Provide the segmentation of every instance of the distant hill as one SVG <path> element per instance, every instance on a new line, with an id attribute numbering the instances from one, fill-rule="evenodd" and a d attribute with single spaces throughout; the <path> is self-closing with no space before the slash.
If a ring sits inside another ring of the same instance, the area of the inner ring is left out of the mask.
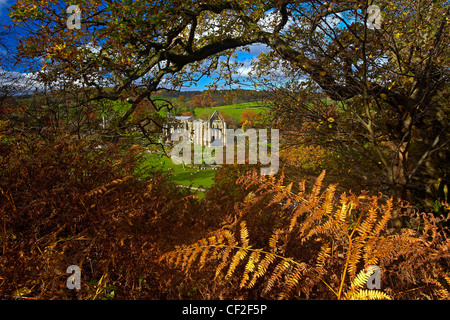
<path id="1" fill-rule="evenodd" d="M 210 107 L 211 103 L 215 106 L 222 106 L 234 104 L 239 104 L 248 102 L 264 100 L 268 95 L 268 93 L 264 91 L 237 89 L 230 90 L 218 90 L 196 91 L 159 91 L 154 94 L 155 97 L 173 100 L 178 100 L 177 102 L 185 105 L 183 106 L 189 105 L 195 108 L 204 107 Z"/>

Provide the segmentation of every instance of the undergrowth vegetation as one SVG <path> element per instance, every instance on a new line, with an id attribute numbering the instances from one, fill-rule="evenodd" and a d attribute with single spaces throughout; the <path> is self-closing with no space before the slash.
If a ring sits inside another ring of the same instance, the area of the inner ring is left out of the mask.
<path id="1" fill-rule="evenodd" d="M 267 178 L 241 166 L 226 166 L 216 174 L 216 183 L 201 202 L 186 189 L 181 189 L 168 182 L 164 173 L 157 171 L 151 172 L 146 180 L 136 178 L 137 161 L 141 148 L 137 146 L 125 149 L 118 143 L 99 143 L 92 140 L 78 140 L 64 134 L 47 141 L 31 135 L 6 138 L 4 134 L 0 143 L 0 298 L 8 299 L 261 299 L 448 299 L 450 281 L 447 221 L 419 211 L 405 203 L 396 203 L 383 195 L 336 193 L 336 185 L 322 186 L 325 171 L 317 179 L 312 188 L 303 181 L 299 184 L 285 183 L 283 174 Z M 68 290 L 66 286 L 68 265 L 78 265 L 81 269 L 81 290 Z M 381 290 L 367 290 L 366 285 L 373 264 L 381 269 Z M 404 223 L 399 227 L 394 221 L 401 219 Z"/>
<path id="2" fill-rule="evenodd" d="M 254 173 L 237 180 L 245 189 L 256 188 L 248 193 L 244 201 L 235 205 L 235 218 L 232 223 L 213 232 L 196 242 L 178 247 L 163 256 L 163 260 L 187 274 L 212 278 L 214 285 L 203 290 L 209 294 L 204 298 L 232 298 L 237 296 L 253 299 L 259 298 L 334 299 L 398 299 L 427 298 L 434 299 L 449 298 L 448 287 L 450 283 L 449 263 L 449 238 L 445 230 L 439 226 L 445 221 L 439 221 L 430 214 L 421 213 L 406 205 L 393 205 L 392 200 L 381 196 L 343 194 L 337 197 L 334 184 L 322 190 L 322 182 L 325 173 L 320 174 L 311 192 L 305 191 L 305 180 L 300 185 L 297 192 L 292 192 L 293 184 L 283 185 L 283 175 L 278 179 L 261 177 Z M 369 266 L 377 265 L 382 271 L 383 290 L 365 290 L 365 285 L 371 273 Z M 393 228 L 389 226 L 391 219 L 402 216 L 407 219 L 409 227 Z"/>
<path id="3" fill-rule="evenodd" d="M 22 137 L 1 145 L 0 194 L 1 245 L 0 258 L 0 297 L 5 298 L 32 297 L 41 299 L 78 297 L 83 299 L 113 297 L 140 297 L 146 286 L 151 286 L 154 291 L 146 292 L 145 298 L 161 298 L 158 266 L 154 262 L 158 257 L 159 247 L 171 239 L 162 236 L 172 234 L 177 235 L 192 222 L 197 206 L 191 196 L 184 195 L 172 185 L 165 182 L 165 176 L 155 171 L 149 181 L 139 181 L 131 175 L 136 169 L 135 156 L 140 150 L 135 146 L 130 153 L 125 153 L 116 144 L 100 149 L 97 143 L 73 139 L 68 136 L 62 136 L 54 141 L 44 141 Z M 78 292 L 67 290 L 65 282 L 68 276 L 65 269 L 70 265 L 78 265 L 82 271 L 82 289 Z M 182 234 L 189 239 L 189 229 Z M 185 216 L 184 221 L 177 216 Z"/>

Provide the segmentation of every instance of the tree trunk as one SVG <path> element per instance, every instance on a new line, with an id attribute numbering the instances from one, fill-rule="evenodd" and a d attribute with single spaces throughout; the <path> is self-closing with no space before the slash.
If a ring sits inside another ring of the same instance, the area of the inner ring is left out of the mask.
<path id="1" fill-rule="evenodd" d="M 396 200 L 407 200 L 407 190 L 408 180 L 407 169 L 408 155 L 410 143 L 409 138 L 408 140 L 403 142 L 393 150 L 394 158 L 390 175 L 391 175 L 388 179 L 390 182 L 393 194 Z"/>

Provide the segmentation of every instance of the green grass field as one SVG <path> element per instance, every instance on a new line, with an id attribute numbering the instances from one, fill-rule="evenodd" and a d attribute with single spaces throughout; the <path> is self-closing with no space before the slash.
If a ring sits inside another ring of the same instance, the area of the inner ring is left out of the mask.
<path id="1" fill-rule="evenodd" d="M 251 110 L 260 113 L 268 110 L 268 108 L 264 106 L 259 102 L 245 102 L 247 103 L 236 104 L 223 106 L 203 108 L 198 108 L 194 109 L 195 115 L 197 117 L 201 117 L 205 115 L 210 116 L 217 110 L 226 114 L 233 118 L 240 120 L 241 114 L 246 110 Z"/>
<path id="2" fill-rule="evenodd" d="M 260 113 L 264 112 L 269 110 L 269 108 L 260 102 L 256 101 L 254 102 L 248 102 L 244 103 L 213 107 L 199 108 L 195 108 L 194 111 L 196 117 L 205 119 L 209 117 L 217 110 L 231 117 L 239 122 L 242 114 L 245 110 L 251 110 Z M 117 115 L 123 115 L 129 108 L 132 105 L 126 102 L 115 101 L 111 102 L 112 108 Z M 167 111 L 164 107 L 159 113 L 163 117 Z M 165 102 L 161 101 L 156 101 L 157 105 L 161 105 Z"/>
<path id="3" fill-rule="evenodd" d="M 196 187 L 209 189 L 214 183 L 215 170 L 209 169 L 199 170 L 199 169 L 186 166 L 183 169 L 183 165 L 177 165 L 169 158 L 161 154 L 151 153 L 147 153 L 145 156 L 145 160 L 141 168 L 143 179 L 147 176 L 145 172 L 146 167 L 151 167 L 159 169 L 165 172 L 171 172 L 172 182 L 179 185 Z"/>

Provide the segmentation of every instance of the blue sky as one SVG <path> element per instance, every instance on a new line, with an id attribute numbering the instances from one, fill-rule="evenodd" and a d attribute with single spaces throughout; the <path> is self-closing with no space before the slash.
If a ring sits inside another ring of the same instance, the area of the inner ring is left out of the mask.
<path id="1" fill-rule="evenodd" d="M 0 23 L 2 26 L 11 24 L 12 22 L 8 14 L 8 8 L 15 2 L 12 0 L 0 0 Z M 7 38 L 7 45 L 9 46 L 13 46 L 15 42 L 13 38 Z"/>
<path id="2" fill-rule="evenodd" d="M 257 56 L 262 51 L 266 52 L 269 50 L 266 46 L 257 44 L 250 47 L 250 52 L 242 51 L 237 51 L 237 61 L 244 63 L 244 66 L 237 71 L 241 76 L 240 78 L 243 82 L 243 87 L 255 88 L 247 81 L 246 81 L 250 67 L 251 59 Z M 8 14 L 8 9 L 16 2 L 13 0 L 0 0 L 0 24 L 3 26 L 13 24 Z M 3 35 L 1 40 L 3 44 L 7 46 L 10 52 L 15 52 L 15 48 L 17 44 L 17 37 L 18 39 L 17 31 L 9 33 L 7 29 L 0 29 L 6 35 Z M 208 84 L 211 84 L 212 80 L 204 76 L 197 84 L 197 86 L 185 87 L 181 90 L 202 90 L 207 89 Z M 10 71 L 21 72 L 25 72 L 24 66 L 16 66 L 13 70 L 9 69 Z M 0 48 L 0 54 L 6 52 L 4 48 Z"/>
<path id="3" fill-rule="evenodd" d="M 251 67 L 251 61 L 255 58 L 263 51 L 267 53 L 271 49 L 265 45 L 261 44 L 256 44 L 249 46 L 250 52 L 245 51 L 241 50 L 237 50 L 237 62 L 243 63 L 243 66 L 236 70 L 236 75 L 232 78 L 239 79 L 241 84 L 241 89 L 254 89 L 253 83 L 248 80 L 248 73 Z M 202 90 L 207 89 L 207 85 L 211 84 L 212 80 L 204 76 L 198 83 L 196 87 L 192 87 L 191 90 Z"/>
<path id="4" fill-rule="evenodd" d="M 10 1 L 12 5 L 12 3 L 14 3 L 9 0 L 0 0 L 0 15 L 2 23 L 4 23 L 3 20 L 4 19 L 8 19 L 10 21 L 8 16 L 7 14 L 8 12 L 6 8 L 9 6 L 10 6 Z"/>
<path id="5" fill-rule="evenodd" d="M 0 32 L 4 34 L 0 38 L 2 46 L 0 48 L 0 54 L 5 55 L 6 51 L 4 47 L 5 45 L 9 51 L 13 54 L 16 50 L 15 51 L 18 41 L 18 34 L 23 31 L 17 30 L 19 29 L 14 29 L 10 30 L 1 28 Z M 16 2 L 13 0 L 0 0 L 0 24 L 2 27 L 11 25 L 13 22 L 10 18 L 8 9 Z M 21 72 L 25 71 L 23 66 L 15 66 L 14 71 Z M 12 70 L 9 67 L 8 70 Z"/>

